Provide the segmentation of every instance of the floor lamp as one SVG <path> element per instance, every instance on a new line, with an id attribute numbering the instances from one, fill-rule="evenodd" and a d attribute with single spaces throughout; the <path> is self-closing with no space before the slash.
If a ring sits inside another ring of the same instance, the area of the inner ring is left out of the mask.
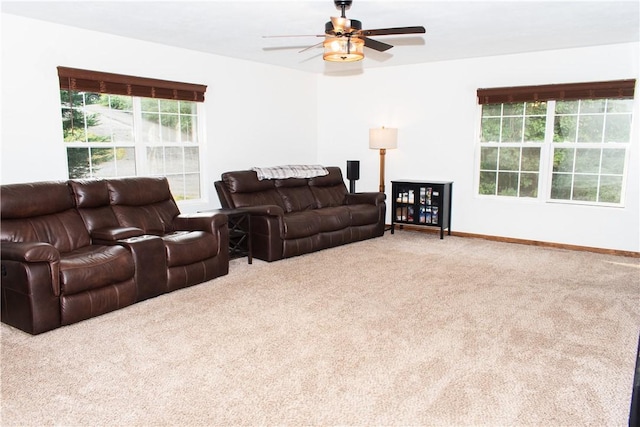
<path id="1" fill-rule="evenodd" d="M 369 129 L 369 149 L 379 149 L 380 155 L 380 177 L 379 192 L 385 192 L 385 161 L 386 149 L 393 149 L 397 148 L 397 128 L 389 128 L 381 127 L 383 128 Z"/>

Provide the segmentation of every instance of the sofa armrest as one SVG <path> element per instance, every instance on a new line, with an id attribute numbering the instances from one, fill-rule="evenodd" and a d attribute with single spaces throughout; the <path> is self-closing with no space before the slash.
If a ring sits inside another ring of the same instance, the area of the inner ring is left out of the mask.
<path id="1" fill-rule="evenodd" d="M 212 234 L 217 234 L 219 229 L 223 227 L 227 224 L 227 218 L 225 215 L 218 213 L 214 213 L 200 212 L 202 213 L 186 214 L 181 214 L 175 217 L 173 224 L 175 230 L 190 231 L 196 230 L 208 232 Z"/>
<path id="2" fill-rule="evenodd" d="M 371 204 L 378 205 L 383 202 L 384 202 L 386 197 L 385 193 L 379 192 L 362 192 L 360 193 L 347 193 L 345 199 L 345 204 L 349 205 L 358 204 Z"/>
<path id="3" fill-rule="evenodd" d="M 42 242 L 3 242 L 0 246 L 0 256 L 2 260 L 13 261 L 24 264 L 26 269 L 30 263 L 47 263 L 49 267 L 51 278 L 51 286 L 54 296 L 60 296 L 59 268 L 60 254 L 58 250 L 50 244 Z M 3 279 L 3 287 L 6 282 Z"/>
<path id="4" fill-rule="evenodd" d="M 143 230 L 139 228 L 133 227 L 110 227 L 93 230 L 91 233 L 92 240 L 100 242 L 100 244 L 107 242 L 116 242 L 117 240 L 126 239 L 133 237 L 137 237 L 145 234 Z"/>

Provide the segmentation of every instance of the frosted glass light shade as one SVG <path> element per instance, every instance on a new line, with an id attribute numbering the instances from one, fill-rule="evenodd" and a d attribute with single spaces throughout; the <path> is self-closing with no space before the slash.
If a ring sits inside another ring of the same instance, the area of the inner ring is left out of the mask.
<path id="1" fill-rule="evenodd" d="M 374 149 L 393 149 L 397 148 L 397 128 L 388 128 L 382 127 L 382 128 L 369 129 L 369 148 Z"/>
<path id="2" fill-rule="evenodd" d="M 352 62 L 362 60 L 364 57 L 364 40 L 354 37 L 333 37 L 327 36 L 323 44 L 324 50 L 323 59 L 327 61 L 338 62 Z"/>

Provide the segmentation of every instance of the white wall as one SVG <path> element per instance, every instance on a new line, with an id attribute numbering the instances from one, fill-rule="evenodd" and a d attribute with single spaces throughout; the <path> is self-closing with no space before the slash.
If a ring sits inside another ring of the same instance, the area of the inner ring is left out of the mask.
<path id="1" fill-rule="evenodd" d="M 315 163 L 317 159 L 316 98 L 316 77 L 307 73 L 212 55 L 57 25 L 2 13 L 2 116 L 1 183 L 67 179 L 66 155 L 62 140 L 62 134 L 57 66 L 63 66 L 208 85 L 205 106 L 206 143 L 204 147 L 204 176 L 207 201 L 194 205 L 182 204 L 182 211 L 192 211 L 220 206 L 212 183 L 225 171 L 290 163 Z"/>
<path id="2" fill-rule="evenodd" d="M 637 98 L 625 208 L 590 207 L 506 199 L 481 198 L 476 195 L 476 170 L 478 115 L 475 92 L 476 88 L 638 78 L 638 43 L 486 58 L 367 70 L 356 76 L 318 76 L 280 68 L 143 42 L 2 14 L 2 135 L 0 183 L 66 179 L 66 161 L 61 130 L 56 66 L 65 66 L 203 84 L 208 86 L 206 101 L 205 193 L 208 200 L 198 205 L 182 205 L 184 212 L 220 206 L 212 183 L 223 171 L 290 163 L 319 163 L 344 167 L 347 160 L 361 160 L 361 178 L 357 185 L 357 191 L 377 191 L 379 152 L 368 149 L 368 129 L 382 125 L 399 128 L 399 149 L 387 151 L 387 195 L 393 179 L 452 179 L 454 184 L 452 227 L 456 231 L 621 250 L 640 251 L 640 150 L 638 142 L 640 115 Z"/>
<path id="3" fill-rule="evenodd" d="M 379 151 L 368 149 L 368 128 L 383 126 L 399 128 L 398 150 L 386 150 L 386 194 L 390 206 L 391 180 L 412 179 L 437 180 L 453 180 L 452 229 L 462 232 L 621 250 L 640 251 L 639 167 L 640 157 L 638 144 L 640 115 L 636 98 L 625 208 L 581 206 L 504 198 L 481 198 L 476 195 L 477 134 L 479 127 L 476 93 L 477 88 L 593 81 L 638 78 L 638 43 L 483 58 L 368 70 L 357 76 L 322 76 L 318 82 L 319 106 L 318 111 L 319 163 L 343 165 L 348 160 L 361 160 L 361 180 L 357 182 L 357 191 L 376 191 L 378 187 Z"/>

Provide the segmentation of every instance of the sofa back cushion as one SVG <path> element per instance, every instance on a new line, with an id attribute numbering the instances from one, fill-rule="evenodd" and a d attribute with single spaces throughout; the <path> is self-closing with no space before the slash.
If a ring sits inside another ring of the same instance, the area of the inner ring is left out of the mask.
<path id="1" fill-rule="evenodd" d="M 317 204 L 308 184 L 308 179 L 298 178 L 289 178 L 287 179 L 279 179 L 275 180 L 276 189 L 282 199 L 284 206 L 285 212 L 297 212 L 317 208 Z"/>
<path id="2" fill-rule="evenodd" d="M 249 170 L 244 171 L 239 171 L 227 172 L 222 174 L 222 181 L 229 193 L 230 198 L 233 203 L 233 207 L 238 208 L 250 206 L 267 205 L 275 205 L 285 209 L 285 207 L 281 197 L 276 190 L 274 180 L 259 180 L 255 171 Z"/>
<path id="3" fill-rule="evenodd" d="M 180 213 L 171 193 L 168 181 L 165 177 L 136 177 L 134 178 L 117 178 L 107 180 L 109 194 L 111 206 L 120 226 L 125 227 L 136 227 L 141 229 L 147 234 L 163 235 L 173 231 L 173 220 Z"/>
<path id="4" fill-rule="evenodd" d="M 65 253 L 86 246 L 90 245 L 90 237 L 81 217 L 75 208 L 74 201 L 69 186 L 64 182 L 41 182 L 3 185 L 0 190 L 0 208 L 2 223 L 0 230 L 0 240 L 16 242 L 42 242 L 51 244 L 60 252 Z"/>
<path id="5" fill-rule="evenodd" d="M 98 179 L 77 179 L 68 181 L 74 197 L 76 206 L 89 232 L 100 229 L 118 227 L 119 225 L 116 217 L 110 205 L 110 198 L 108 186 L 106 180 Z"/>
<path id="6" fill-rule="evenodd" d="M 322 176 L 309 179 L 309 186 L 314 197 L 318 208 L 331 207 L 340 206 L 344 204 L 345 197 L 348 192 L 343 179 L 342 173 L 339 167 L 326 167 L 330 174 Z"/>

